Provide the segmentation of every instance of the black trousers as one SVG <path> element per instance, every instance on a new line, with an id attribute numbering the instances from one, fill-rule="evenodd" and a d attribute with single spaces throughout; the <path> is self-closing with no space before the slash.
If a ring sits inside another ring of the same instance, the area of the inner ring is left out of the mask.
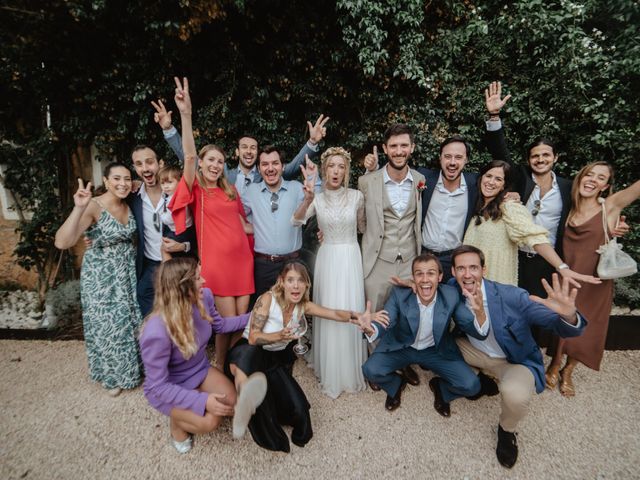
<path id="1" fill-rule="evenodd" d="M 313 435 L 309 410 L 310 405 L 302 389 L 292 375 L 293 364 L 297 358 L 292 349 L 296 342 L 290 342 L 284 350 L 274 352 L 266 350 L 260 346 L 249 345 L 246 339 L 242 338 L 229 352 L 224 372 L 231 378 L 229 365 L 234 364 L 247 375 L 257 372 L 263 372 L 267 378 L 268 386 L 267 393 L 263 402 L 256 410 L 249 423 L 249 430 L 255 442 L 261 447 L 269 450 L 289 452 L 290 448 L 289 440 L 281 425 L 287 425 L 292 426 L 291 441 L 301 447 L 310 441 Z"/>
<path id="2" fill-rule="evenodd" d="M 519 251 L 518 254 L 518 270 L 519 286 L 528 291 L 531 295 L 535 295 L 545 299 L 547 295 L 541 281 L 544 277 L 551 286 L 552 279 L 552 275 L 556 271 L 541 255 L 532 255 Z M 548 331 L 536 326 L 532 326 L 532 331 L 534 338 L 540 347 L 547 347 L 552 344 L 553 334 Z"/>

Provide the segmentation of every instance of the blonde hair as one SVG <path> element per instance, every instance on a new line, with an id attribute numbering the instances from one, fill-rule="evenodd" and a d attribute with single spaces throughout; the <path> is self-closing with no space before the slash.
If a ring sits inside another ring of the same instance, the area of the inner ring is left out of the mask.
<path id="1" fill-rule="evenodd" d="M 285 298 L 284 289 L 284 280 L 288 272 L 292 270 L 297 272 L 301 275 L 302 279 L 306 284 L 305 290 L 299 303 L 302 308 L 301 314 L 304 314 L 304 307 L 310 299 L 310 295 L 311 281 L 306 267 L 300 262 L 293 261 L 286 264 L 284 266 L 277 278 L 275 285 L 270 289 L 273 298 L 284 312 L 289 305 Z"/>
<path id="2" fill-rule="evenodd" d="M 349 185 L 350 173 L 351 156 L 348 151 L 341 147 L 331 147 L 325 150 L 321 156 L 321 165 L 320 170 L 321 176 L 323 180 L 323 185 L 326 181 L 326 172 L 328 163 L 331 157 L 338 156 L 344 159 L 345 163 L 345 177 L 343 182 L 343 186 L 348 189 Z"/>
<path id="3" fill-rule="evenodd" d="M 229 200 L 236 200 L 236 193 L 227 179 L 223 168 L 218 181 L 218 185 L 223 191 Z M 223 161 L 226 160 L 226 155 L 223 149 L 217 145 L 213 144 L 209 144 L 202 147 L 199 152 L 198 157 L 199 159 L 203 159 L 206 154 L 211 151 L 216 151 L 222 155 Z M 206 184 L 200 169 L 196 172 L 199 184 L 204 187 Z"/>
<path id="4" fill-rule="evenodd" d="M 567 217 L 567 225 L 571 221 L 574 216 L 580 210 L 583 199 L 580 194 L 580 184 L 583 178 L 596 166 L 605 166 L 608 168 L 610 176 L 608 182 L 609 187 L 604 192 L 600 192 L 599 196 L 606 197 L 613 192 L 614 176 L 613 166 L 605 161 L 595 161 L 588 164 L 581 168 L 574 179 L 572 186 L 571 195 L 572 204 L 571 209 Z"/>
<path id="5" fill-rule="evenodd" d="M 211 323 L 212 319 L 207 313 L 203 304 L 197 284 L 198 276 L 198 265 L 195 259 L 188 257 L 176 257 L 161 264 L 157 269 L 155 281 L 155 296 L 153 309 L 148 318 L 155 314 L 161 316 L 166 327 L 170 338 L 186 360 L 192 357 L 198 350 L 193 322 L 193 307 L 197 308 L 202 318 Z"/>

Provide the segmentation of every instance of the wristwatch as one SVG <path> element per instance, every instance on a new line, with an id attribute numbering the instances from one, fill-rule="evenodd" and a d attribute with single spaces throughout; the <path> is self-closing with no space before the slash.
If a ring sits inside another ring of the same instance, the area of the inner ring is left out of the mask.
<path id="1" fill-rule="evenodd" d="M 184 247 L 184 249 L 185 247 L 184 252 L 187 253 L 190 251 L 190 242 L 183 242 Z"/>
<path id="2" fill-rule="evenodd" d="M 568 269 L 570 268 L 569 265 L 563 262 L 564 263 L 562 263 L 556 267 L 556 270 L 561 271 L 559 270 Z"/>

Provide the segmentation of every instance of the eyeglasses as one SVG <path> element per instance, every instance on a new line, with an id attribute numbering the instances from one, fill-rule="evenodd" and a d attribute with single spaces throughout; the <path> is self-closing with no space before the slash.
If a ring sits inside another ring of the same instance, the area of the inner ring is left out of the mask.
<path id="1" fill-rule="evenodd" d="M 244 181 L 245 187 L 248 187 L 251 183 L 251 178 L 250 178 L 247 176 L 245 176 Z"/>
<path id="2" fill-rule="evenodd" d="M 154 212 L 153 217 L 153 221 L 154 227 L 158 233 L 159 232 L 161 231 L 161 226 L 160 215 L 156 212 Z"/>
<path id="3" fill-rule="evenodd" d="M 277 202 L 278 202 L 279 198 L 278 194 L 275 192 L 273 192 L 270 199 L 271 210 L 272 212 L 276 212 L 277 211 L 279 206 Z"/>
<path id="4" fill-rule="evenodd" d="M 537 216 L 541 209 L 541 201 L 539 200 L 535 200 L 534 203 L 534 207 L 532 211 L 531 210 L 531 214 L 533 217 Z"/>

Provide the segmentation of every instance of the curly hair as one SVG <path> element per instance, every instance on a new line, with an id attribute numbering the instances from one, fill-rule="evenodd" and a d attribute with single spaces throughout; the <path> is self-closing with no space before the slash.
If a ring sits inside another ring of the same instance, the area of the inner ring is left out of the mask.
<path id="1" fill-rule="evenodd" d="M 343 182 L 343 186 L 347 189 L 349 185 L 350 175 L 351 156 L 348 151 L 341 147 L 331 147 L 326 149 L 321 156 L 321 162 L 320 171 L 321 177 L 326 183 L 326 172 L 329 160 L 332 158 L 330 157 L 338 156 L 344 159 L 345 163 L 345 177 Z"/>

